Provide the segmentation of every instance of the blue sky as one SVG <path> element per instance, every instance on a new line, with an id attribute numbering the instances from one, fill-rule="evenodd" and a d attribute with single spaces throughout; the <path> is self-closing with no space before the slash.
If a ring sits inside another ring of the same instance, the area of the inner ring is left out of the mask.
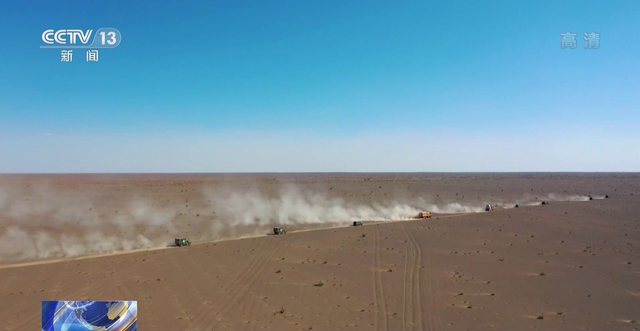
<path id="1" fill-rule="evenodd" d="M 640 44 L 638 40 L 640 1 L 444 1 L 440 2 L 320 1 L 95 2 L 35 2 L 5 1 L 0 4 L 1 49 L 0 62 L 0 172 L 141 172 L 330 171 L 639 171 Z M 99 63 L 85 63 L 83 50 L 75 50 L 73 63 L 60 63 L 60 50 L 40 49 L 42 32 L 47 29 L 95 29 L 115 26 L 122 34 L 122 43 L 115 49 L 100 50 Z M 601 34 L 600 50 L 583 49 L 582 33 L 595 31 Z M 578 33 L 577 49 L 560 49 L 560 32 Z"/>

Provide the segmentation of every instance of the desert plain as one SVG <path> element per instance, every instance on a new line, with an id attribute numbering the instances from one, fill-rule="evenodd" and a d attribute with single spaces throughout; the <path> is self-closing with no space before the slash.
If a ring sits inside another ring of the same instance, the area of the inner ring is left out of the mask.
<path id="1" fill-rule="evenodd" d="M 638 330 L 640 326 L 640 174 L 630 173 L 328 173 L 301 174 L 130 174 L 0 175 L 0 299 L 0 316 L 3 330 L 38 330 L 41 300 L 138 300 L 138 329 L 170 331 L 225 330 Z M 186 237 L 194 241 L 190 247 L 172 247 L 173 237 Z M 268 235 L 275 225 L 288 229 L 287 235 Z M 412 219 L 421 210 L 435 213 L 431 219 Z M 496 205 L 496 211 L 484 212 L 486 203 Z M 350 226 L 354 220 L 364 220 L 364 226 Z"/>

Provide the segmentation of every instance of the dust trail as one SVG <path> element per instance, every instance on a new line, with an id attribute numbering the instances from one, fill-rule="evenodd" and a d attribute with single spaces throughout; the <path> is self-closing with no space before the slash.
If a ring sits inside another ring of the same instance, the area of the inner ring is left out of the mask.
<path id="1" fill-rule="evenodd" d="M 330 198 L 324 195 L 308 191 L 304 192 L 292 186 L 288 186 L 282 190 L 278 196 L 272 197 L 263 194 L 257 190 L 251 190 L 243 192 L 222 193 L 218 191 L 206 191 L 205 194 L 212 203 L 215 209 L 221 216 L 221 220 L 226 225 L 232 227 L 238 226 L 278 224 L 282 225 L 305 224 L 342 223 L 360 219 L 381 220 L 406 218 L 418 213 L 418 209 L 407 204 L 393 203 L 386 205 L 377 204 L 371 205 L 361 205 L 353 204 L 338 198 Z"/>
<path id="2" fill-rule="evenodd" d="M 407 219 L 415 217 L 420 211 L 430 211 L 436 213 L 466 213 L 482 211 L 483 206 L 470 206 L 457 203 L 450 203 L 438 206 L 422 198 L 413 199 L 406 201 L 392 201 L 388 203 L 375 203 L 370 205 L 356 204 L 337 198 L 330 198 L 325 195 L 314 192 L 302 191 L 294 186 L 287 186 L 275 197 L 267 196 L 256 190 L 250 190 L 243 192 L 206 191 L 205 194 L 221 217 L 221 221 L 227 226 L 233 227 L 238 226 L 279 224 L 280 225 L 305 224 L 326 224 L 331 223 L 344 224 L 356 220 L 373 220 L 378 221 Z"/>
<path id="3" fill-rule="evenodd" d="M 116 213 L 108 215 L 97 211 L 94 204 L 97 195 L 90 192 L 61 191 L 42 185 L 26 189 L 22 188 L 0 189 L 0 218 L 5 226 L 0 232 L 0 261 L 42 259 L 57 257 L 68 257 L 92 254 L 100 254 L 137 249 L 165 246 L 169 238 L 158 230 L 173 229 L 171 220 L 177 212 L 169 208 L 151 208 L 149 202 L 133 196 L 128 206 L 124 206 Z"/>
<path id="4" fill-rule="evenodd" d="M 543 196 L 529 195 L 531 194 L 524 195 L 521 199 L 514 201 L 509 201 L 499 200 L 495 202 L 495 205 L 505 209 L 515 208 L 514 207 L 516 203 L 522 206 L 531 206 L 540 205 L 542 201 L 555 202 L 576 202 L 589 201 L 589 195 L 575 195 L 552 193 Z M 594 200 L 597 197 L 593 196 Z"/>
<path id="5" fill-rule="evenodd" d="M 484 211 L 484 204 L 472 205 L 468 204 L 464 204 L 457 202 L 452 202 L 441 204 L 436 204 L 431 202 L 426 198 L 416 198 L 413 204 L 419 207 L 422 211 L 429 211 L 433 213 L 447 214 L 456 213 L 475 213 Z"/>
<path id="6" fill-rule="evenodd" d="M 31 234 L 17 227 L 9 227 L 1 239 L 3 243 L 0 245 L 0 249 L 2 260 L 19 260 L 42 259 L 57 257 L 68 257 L 85 255 L 90 254 L 100 254 L 154 247 L 154 244 L 148 239 L 142 235 L 137 235 L 133 238 L 109 236 L 96 232 L 90 233 L 84 236 L 80 237 L 64 234 L 53 234 L 41 231 Z"/>
<path id="7" fill-rule="evenodd" d="M 0 187 L 0 261 L 30 260 L 112 253 L 147 248 L 160 248 L 171 244 L 173 237 L 186 232 L 197 233 L 191 239 L 199 241 L 239 237 L 262 233 L 265 227 L 273 225 L 344 225 L 356 220 L 373 220 L 377 221 L 411 219 L 422 211 L 444 214 L 453 213 L 474 213 L 484 211 L 484 203 L 467 204 L 456 201 L 434 203 L 433 197 L 428 195 L 366 204 L 357 203 L 316 191 L 300 189 L 294 185 L 284 186 L 277 192 L 267 194 L 257 189 L 240 190 L 236 188 L 204 187 L 197 191 L 205 205 L 184 207 L 186 203 L 162 199 L 163 205 L 148 197 L 142 197 L 134 192 L 127 193 L 118 205 L 109 205 L 110 198 L 98 190 L 88 192 L 56 189 L 46 185 L 26 188 Z M 543 197 L 525 196 L 518 203 L 537 203 L 542 200 L 557 201 L 588 201 L 588 196 L 552 194 Z M 516 204 L 511 202 L 496 201 L 492 203 L 506 206 Z M 177 221 L 178 216 L 184 216 Z"/>
<path id="8" fill-rule="evenodd" d="M 554 201 L 589 201 L 589 196 L 573 195 L 560 194 L 551 193 L 543 200 Z"/>

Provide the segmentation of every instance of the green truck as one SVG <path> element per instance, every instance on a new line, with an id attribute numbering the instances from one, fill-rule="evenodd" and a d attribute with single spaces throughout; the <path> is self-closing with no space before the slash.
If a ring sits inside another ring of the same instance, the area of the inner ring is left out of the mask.
<path id="1" fill-rule="evenodd" d="M 276 227 L 273 229 L 273 233 L 276 235 L 279 235 L 286 234 L 286 230 L 281 227 Z"/>
<path id="2" fill-rule="evenodd" d="M 175 245 L 179 247 L 186 246 L 190 246 L 191 244 L 191 243 L 188 239 L 184 238 L 180 237 L 182 238 L 175 238 Z"/>

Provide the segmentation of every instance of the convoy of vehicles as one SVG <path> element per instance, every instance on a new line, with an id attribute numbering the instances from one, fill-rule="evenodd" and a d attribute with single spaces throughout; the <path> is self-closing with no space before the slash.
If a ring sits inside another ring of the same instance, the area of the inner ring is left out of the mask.
<path id="1" fill-rule="evenodd" d="M 180 237 L 175 239 L 175 246 L 181 247 L 186 246 L 190 246 L 192 242 L 187 239 L 188 238 Z M 417 218 L 421 219 L 425 219 L 432 218 L 432 213 L 427 211 L 422 212 L 418 213 Z M 285 229 L 281 227 L 273 227 L 273 235 L 282 235 L 287 233 Z M 490 203 L 485 206 L 485 211 L 495 211 L 496 207 Z M 363 226 L 363 222 L 359 220 L 357 221 L 353 221 L 352 226 Z M 541 201 L 541 205 L 547 205 L 550 203 L 546 200 Z M 518 202 L 514 206 L 514 208 L 518 208 L 521 206 Z M 593 200 L 594 199 L 591 195 L 587 195 L 589 200 Z M 604 198 L 607 199 L 609 198 L 609 195 L 605 195 Z"/>

